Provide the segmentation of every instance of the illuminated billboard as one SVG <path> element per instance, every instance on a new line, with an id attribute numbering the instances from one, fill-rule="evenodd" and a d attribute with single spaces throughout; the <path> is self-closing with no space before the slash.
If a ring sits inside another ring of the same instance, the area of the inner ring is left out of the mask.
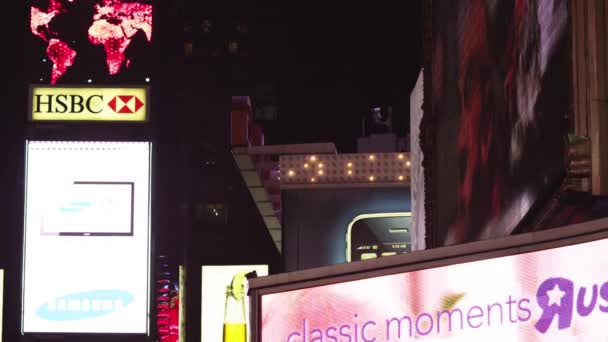
<path id="1" fill-rule="evenodd" d="M 249 299 L 247 293 L 247 275 L 255 271 L 258 276 L 268 276 L 268 265 L 242 265 L 240 266 L 202 266 L 201 342 L 215 342 L 219 341 L 230 342 L 246 342 L 250 341 L 249 335 L 250 329 Z"/>
<path id="2" fill-rule="evenodd" d="M 3 294 L 4 274 L 2 269 L 0 269 L 0 342 L 3 340 L 2 334 L 3 318 Z"/>
<path id="3" fill-rule="evenodd" d="M 424 154 L 427 205 L 427 219 L 433 226 L 427 228 L 427 234 L 431 234 L 432 247 L 500 237 L 511 234 L 534 205 L 557 189 L 565 173 L 567 118 L 570 114 L 570 50 L 568 0 L 502 0 L 494 1 L 472 0 L 468 1 L 433 1 L 429 20 L 432 24 L 432 38 L 428 42 L 429 58 L 425 67 L 425 85 Z"/>
<path id="4" fill-rule="evenodd" d="M 271 342 L 352 341 L 367 342 L 418 341 L 602 341 L 608 338 L 605 322 L 608 311 L 608 275 L 598 271 L 608 267 L 606 230 L 599 234 L 608 221 L 604 220 L 585 236 L 583 227 L 573 227 L 566 232 L 549 232 L 543 245 L 535 244 L 539 235 L 531 235 L 518 239 L 474 244 L 404 256 L 399 263 L 381 263 L 381 259 L 371 261 L 355 269 L 345 265 L 299 273 L 271 280 L 261 279 L 252 285 L 255 296 L 259 295 L 259 338 L 254 341 Z M 558 241 L 569 233 L 571 240 Z M 291 285 L 285 279 L 294 279 Z"/>
<path id="5" fill-rule="evenodd" d="M 387 187 L 370 185 L 365 187 L 351 187 L 347 186 L 328 188 L 306 189 L 289 188 L 282 192 L 282 230 L 284 267 L 286 271 L 292 271 L 400 254 L 412 251 L 412 242 L 416 240 L 411 231 L 411 221 L 410 204 L 411 192 L 408 186 Z"/>
<path id="6" fill-rule="evenodd" d="M 66 87 L 44 86 L 32 86 L 30 96 L 30 120 L 35 121 L 103 121 L 142 122 L 147 120 L 148 114 L 148 89 L 144 87 L 112 87 L 108 88 L 90 87 Z"/>
<path id="7" fill-rule="evenodd" d="M 372 259 L 380 257 L 389 256 L 411 252 L 411 213 L 379 213 L 375 214 L 367 214 L 359 215 L 352 220 L 348 227 L 346 238 L 347 247 L 346 252 L 346 258 L 347 262 L 362 260 Z"/>
<path id="8" fill-rule="evenodd" d="M 150 215 L 150 166 L 151 144 L 147 142 L 97 142 L 27 141 L 24 259 L 22 329 L 26 333 L 125 333 L 144 334 L 148 332 L 149 295 Z"/>
<path id="9" fill-rule="evenodd" d="M 30 29 L 34 42 L 32 51 L 39 51 L 41 55 L 35 56 L 36 60 L 31 70 L 40 72 L 42 82 L 54 84 L 66 78 L 71 81 L 83 81 L 79 76 L 85 75 L 96 79 L 120 79 L 121 74 L 141 64 L 141 60 L 149 59 L 149 52 L 152 36 L 153 7 L 150 0 L 32 0 L 30 8 Z M 67 76 L 73 72 L 74 76 Z"/>
<path id="10" fill-rule="evenodd" d="M 426 248 L 425 215 L 425 184 L 423 162 L 423 155 L 420 142 L 421 135 L 420 128 L 423 115 L 423 103 L 424 99 L 423 86 L 423 70 L 419 72 L 418 78 L 410 95 L 410 140 L 411 179 L 412 217 L 412 229 L 419 238 L 412 242 L 417 245 L 412 246 L 412 250 L 423 250 Z"/>

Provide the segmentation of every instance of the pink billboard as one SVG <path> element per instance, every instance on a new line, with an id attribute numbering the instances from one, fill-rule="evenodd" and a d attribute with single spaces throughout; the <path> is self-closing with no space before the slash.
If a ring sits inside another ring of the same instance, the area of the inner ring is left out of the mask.
<path id="1" fill-rule="evenodd" d="M 608 341 L 608 301 L 608 239 L 528 253 L 403 273 L 270 294 L 261 296 L 261 342 L 374 342 L 419 340 L 424 341 L 530 341 Z"/>

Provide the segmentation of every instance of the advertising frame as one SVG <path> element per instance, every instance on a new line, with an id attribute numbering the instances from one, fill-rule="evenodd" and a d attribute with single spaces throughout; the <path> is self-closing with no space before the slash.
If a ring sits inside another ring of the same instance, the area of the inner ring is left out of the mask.
<path id="1" fill-rule="evenodd" d="M 185 265 L 179 265 L 178 269 L 179 287 L 179 318 L 178 322 L 179 328 L 178 342 L 186 342 L 186 330 L 187 314 L 186 307 L 187 289 L 186 285 L 187 273 Z"/>
<path id="2" fill-rule="evenodd" d="M 228 302 L 222 298 L 216 305 L 205 297 L 209 297 L 209 287 L 225 288 L 225 284 L 231 284 L 231 281 L 219 283 L 218 279 L 229 275 L 225 280 L 231 279 L 235 271 L 242 273 L 251 270 L 254 272 L 261 272 L 266 274 L 270 274 L 270 264 L 233 264 L 219 265 L 216 264 L 212 265 L 201 265 L 201 341 L 206 342 L 210 339 L 205 337 L 214 334 L 205 334 L 205 325 L 203 322 L 206 316 L 205 307 L 208 309 L 224 307 L 223 314 L 217 319 L 225 324 L 226 322 L 221 319 L 226 313 Z M 250 310 L 247 312 L 243 312 L 245 320 L 246 327 L 244 331 L 246 340 L 250 342 L 253 338 L 255 324 L 254 317 L 257 316 L 251 310 L 251 297 L 248 297 L 245 292 L 244 302 L 249 301 L 249 305 L 242 306 L 246 310 Z M 244 289 L 247 289 L 251 280 L 256 278 L 247 279 Z M 216 277 L 205 278 L 205 273 Z M 216 334 L 222 329 L 215 329 Z"/>
<path id="3" fill-rule="evenodd" d="M 347 253 L 347 244 L 349 239 L 348 228 L 356 216 L 369 215 L 403 213 L 411 213 L 411 191 L 408 184 L 402 183 L 394 183 L 400 186 L 390 186 L 374 183 L 368 184 L 350 184 L 310 185 L 303 187 L 285 189 L 281 194 L 283 213 L 281 218 L 283 251 L 281 255 L 284 264 L 282 269 L 287 272 L 339 264 L 348 262 Z M 417 236 L 412 236 L 412 240 L 417 239 Z M 316 215 L 310 215 L 311 210 Z"/>
<path id="4" fill-rule="evenodd" d="M 133 140 L 123 139 L 87 139 L 83 140 L 75 139 L 41 139 L 29 138 L 24 141 L 24 180 L 28 180 L 28 161 L 29 153 L 28 144 L 32 142 L 70 142 L 85 143 L 90 142 L 97 143 L 101 142 L 122 143 L 144 143 L 148 145 L 148 192 L 147 215 L 148 224 L 147 247 L 146 292 L 145 296 L 147 309 L 146 310 L 146 331 L 133 333 L 77 332 L 25 332 L 24 326 L 25 284 L 25 265 L 26 255 L 25 251 L 27 241 L 26 237 L 27 201 L 28 182 L 24 181 L 23 185 L 23 228 L 22 232 L 23 236 L 21 249 L 22 253 L 20 262 L 22 271 L 20 282 L 20 316 L 19 335 L 32 338 L 53 339 L 64 337 L 69 341 L 73 339 L 80 340 L 84 337 L 93 341 L 102 340 L 106 340 L 108 336 L 125 336 L 134 337 L 142 341 L 148 341 L 151 335 L 152 323 L 152 317 L 155 312 L 155 307 L 153 303 L 155 296 L 153 289 L 155 278 L 153 273 L 154 261 L 152 257 L 155 249 L 154 226 L 152 219 L 152 212 L 154 199 L 153 188 L 153 176 L 155 150 L 156 143 L 150 139 L 137 139 Z M 0 311 L 3 305 L 0 301 Z M 2 342 L 1 336 L 0 334 L 0 342 Z"/>
<path id="5" fill-rule="evenodd" d="M 441 50 L 444 54 L 445 47 L 439 45 L 436 40 L 441 37 L 437 23 L 445 23 L 436 17 L 436 12 L 447 13 L 436 10 L 445 3 L 438 0 L 425 0 L 422 5 L 423 31 L 422 44 L 423 52 L 422 71 L 423 83 L 422 118 L 420 124 L 420 146 L 423 157 L 421 163 L 423 168 L 424 184 L 424 222 L 425 236 L 424 240 L 427 248 L 441 247 L 458 243 L 464 243 L 489 238 L 498 238 L 519 232 L 528 232 L 539 228 L 530 223 L 542 208 L 542 203 L 555 194 L 564 181 L 567 163 L 565 159 L 561 160 L 562 164 L 558 166 L 555 161 L 550 175 L 542 186 L 535 190 L 535 194 L 528 203 L 527 197 L 523 202 L 522 208 L 533 202 L 517 220 L 500 225 L 487 220 L 483 226 L 478 223 L 459 223 L 459 229 L 468 229 L 480 227 L 487 228 L 491 226 L 493 230 L 474 232 L 475 237 L 467 236 L 458 236 L 452 228 L 456 223 L 451 216 L 459 211 L 446 205 L 448 199 L 452 200 L 453 194 L 446 195 L 445 184 L 457 184 L 443 172 L 446 162 L 445 140 L 452 139 L 445 133 L 451 129 L 446 129 L 445 108 L 438 108 L 436 93 L 447 83 L 453 84 L 454 80 L 437 82 L 437 77 L 449 74 L 453 79 L 455 70 L 447 70 L 445 61 L 455 59 L 446 57 L 436 59 L 435 52 Z M 565 3 L 567 14 L 563 34 L 563 44 L 568 50 L 562 58 L 567 61 L 567 67 L 562 69 L 568 76 L 562 80 L 568 83 L 563 86 L 563 100 L 567 103 L 559 108 L 573 108 L 572 72 L 573 66 L 571 58 L 572 46 L 572 13 L 569 1 L 555 1 Z M 553 123 L 561 125 L 561 151 L 556 152 L 555 148 L 549 150 L 553 157 L 557 154 L 564 155 L 567 150 L 567 115 L 562 119 L 556 119 Z M 487 212 L 473 206 L 468 215 L 478 219 Z M 510 184 L 504 184 L 506 177 L 496 177 L 501 181 L 487 182 L 487 184 L 499 185 L 504 189 L 514 187 Z M 459 97 L 450 98 L 451 104 L 462 102 Z M 525 156 L 532 144 L 528 144 L 522 149 Z M 537 169 L 529 175 L 541 174 L 542 168 Z M 511 197 L 502 207 L 514 204 Z M 490 155 L 505 157 L 504 153 L 493 153 Z M 498 217 L 493 210 L 489 215 L 495 219 Z M 459 205 L 464 202 L 460 200 L 449 204 Z M 542 58 L 549 60 L 558 59 L 553 56 Z M 514 179 L 528 179 L 520 175 Z M 543 38 L 548 42 L 556 38 Z M 500 123 L 493 126 L 500 127 L 506 126 Z M 488 162 L 487 164 L 495 166 L 497 163 Z M 502 218 L 509 217 L 504 211 Z M 450 172 L 453 176 L 461 172 Z M 506 191 L 495 191 L 504 195 Z M 507 199 L 507 195 L 498 197 Z M 543 73 L 542 79 L 548 77 Z M 445 223 L 450 218 L 450 224 Z M 454 32 L 461 31 L 454 28 Z M 488 197 L 488 204 L 492 198 Z M 509 31 L 510 27 L 503 30 Z M 437 72 L 438 68 L 443 71 Z"/>
<path id="6" fill-rule="evenodd" d="M 249 293 L 251 306 L 252 334 L 252 342 L 257 342 L 261 341 L 262 296 L 277 293 L 371 278 L 396 274 L 405 273 L 441 267 L 541 251 L 600 240 L 608 238 L 608 219 L 600 219 L 579 224 L 571 225 L 544 231 L 534 232 L 493 240 L 482 241 L 394 256 L 319 268 L 252 279 L 249 284 Z"/>
<path id="7" fill-rule="evenodd" d="M 121 84 L 89 85 L 64 85 L 30 84 L 28 88 L 28 96 L 27 119 L 29 124 L 59 124 L 57 123 L 74 124 L 111 125 L 140 125 L 149 124 L 151 119 L 150 103 L 151 99 L 151 85 Z M 75 89 L 93 89 L 97 88 L 102 89 L 117 89 L 124 88 L 143 89 L 145 93 L 145 107 L 144 120 L 60 120 L 35 120 L 33 116 L 33 96 L 35 88 L 45 88 L 54 89 L 58 88 Z"/>
<path id="8" fill-rule="evenodd" d="M 4 270 L 0 268 L 0 342 L 4 341 L 3 340 L 3 321 L 4 317 L 3 313 L 4 293 Z"/>
<path id="9" fill-rule="evenodd" d="M 351 257 L 352 242 L 351 237 L 353 225 L 358 221 L 369 218 L 379 218 L 402 217 L 407 217 L 412 218 L 412 212 L 396 212 L 392 213 L 388 212 L 386 213 L 362 214 L 357 216 L 352 219 L 349 224 L 347 229 L 346 240 L 346 258 L 347 262 L 352 262 Z M 412 230 L 410 225 L 409 231 L 410 235 Z M 410 245 L 412 242 L 410 239 Z"/>

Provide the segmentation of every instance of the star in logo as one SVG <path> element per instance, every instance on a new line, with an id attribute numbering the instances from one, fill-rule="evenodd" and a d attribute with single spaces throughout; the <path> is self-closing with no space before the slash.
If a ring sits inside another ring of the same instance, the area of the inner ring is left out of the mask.
<path id="1" fill-rule="evenodd" d="M 127 96 L 124 95 L 120 96 L 115 96 L 107 105 L 115 112 L 119 114 L 130 114 L 135 113 L 141 109 L 145 105 L 142 101 L 135 96 Z"/>
<path id="2" fill-rule="evenodd" d="M 555 284 L 553 288 L 553 289 L 547 291 L 546 294 L 547 295 L 549 299 L 548 304 L 549 306 L 556 305 L 561 306 L 561 300 L 562 298 L 565 294 L 565 292 L 561 290 L 557 284 Z"/>

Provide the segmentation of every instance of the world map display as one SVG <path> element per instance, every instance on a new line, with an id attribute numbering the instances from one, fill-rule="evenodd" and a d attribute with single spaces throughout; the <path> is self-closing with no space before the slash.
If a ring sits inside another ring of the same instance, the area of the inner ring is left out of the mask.
<path id="1" fill-rule="evenodd" d="M 105 53 L 105 62 L 108 75 L 115 75 L 120 73 L 123 68 L 129 68 L 132 60 L 126 56 L 125 52 L 139 32 L 143 33 L 148 44 L 152 41 L 152 5 L 142 1 L 104 0 L 93 1 L 81 0 L 49 0 L 32 5 L 30 25 L 31 32 L 37 37 L 46 43 L 46 56 L 52 64 L 50 76 L 50 83 L 55 84 L 73 65 L 79 53 L 77 43 L 63 36 L 70 36 L 70 32 L 60 31 L 62 16 L 71 16 L 81 21 L 83 20 L 81 13 L 91 13 L 90 19 L 86 17 L 88 29 L 86 33 L 89 44 L 102 46 Z M 85 7 L 85 12 L 81 9 Z"/>

